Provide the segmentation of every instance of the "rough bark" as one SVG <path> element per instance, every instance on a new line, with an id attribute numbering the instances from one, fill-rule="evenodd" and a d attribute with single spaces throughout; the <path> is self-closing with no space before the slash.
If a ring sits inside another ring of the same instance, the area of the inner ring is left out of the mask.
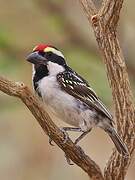
<path id="1" fill-rule="evenodd" d="M 91 0 L 87 1 L 88 0 L 80 0 L 81 4 L 82 4 L 87 16 L 89 21 L 93 28 L 98 45 L 101 52 L 104 58 L 103 59 L 106 67 L 108 79 L 112 90 L 113 100 L 114 100 L 115 112 L 117 128 L 119 133 L 128 147 L 130 154 L 130 158 L 124 158 L 119 155 L 116 151 L 113 152 L 106 166 L 104 173 L 104 180 L 123 180 L 126 174 L 127 170 L 132 158 L 135 147 L 135 128 L 134 124 L 135 114 L 135 107 L 133 101 L 133 96 L 132 94 L 127 71 L 124 59 L 119 43 L 116 30 L 119 18 L 120 11 L 122 7 L 123 0 L 104 0 L 101 8 L 96 14 L 95 8 L 90 8 L 89 10 L 88 2 L 91 2 Z"/>
<path id="2" fill-rule="evenodd" d="M 25 105 L 26 105 L 38 122 L 46 134 L 62 149 L 65 153 L 67 157 L 68 157 L 75 163 L 85 171 L 89 176 L 90 177 L 95 180 L 100 179 L 98 180 L 103 180 L 103 177 L 100 169 L 98 165 L 91 159 L 87 156 L 81 148 L 82 147 L 76 146 L 68 137 L 68 140 L 64 143 L 63 144 L 64 139 L 64 135 L 62 131 L 55 125 L 45 110 L 42 105 L 37 98 L 29 89 L 29 88 L 22 83 L 15 83 L 8 80 L 2 77 L 0 77 L 0 90 L 5 93 L 11 96 L 14 96 L 20 98 Z"/>

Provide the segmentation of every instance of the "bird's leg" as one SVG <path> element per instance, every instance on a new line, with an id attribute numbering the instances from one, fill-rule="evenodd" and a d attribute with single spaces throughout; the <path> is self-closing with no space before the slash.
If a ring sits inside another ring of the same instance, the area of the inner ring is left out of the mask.
<path id="1" fill-rule="evenodd" d="M 59 128 L 65 131 L 69 131 L 82 132 L 81 128 L 75 127 L 61 127 L 63 128 Z"/>
<path id="2" fill-rule="evenodd" d="M 67 131 L 73 131 L 78 132 L 82 132 L 81 128 L 71 127 L 64 127 L 60 128 L 62 132 L 63 132 L 65 137 L 64 138 L 63 144 L 67 141 L 68 137 L 68 135 Z M 54 146 L 54 144 L 52 144 L 52 140 L 49 136 L 49 144 L 52 146 Z"/>
<path id="3" fill-rule="evenodd" d="M 88 131 L 84 132 L 75 140 L 75 144 L 76 144 L 84 137 L 93 129 L 89 129 Z"/>
<path id="4" fill-rule="evenodd" d="M 67 131 L 81 132 L 82 132 L 81 128 L 69 127 L 64 127 L 60 128 L 64 134 L 65 136 L 63 143 L 63 144 L 67 141 L 68 137 L 68 135 Z"/>
<path id="5" fill-rule="evenodd" d="M 68 135 L 67 131 L 82 132 L 82 129 L 81 128 L 71 127 L 64 127 L 60 128 L 62 132 L 63 132 L 65 137 L 64 138 L 63 144 L 67 142 L 66 141 L 68 140 Z M 76 139 L 75 144 L 76 144 L 89 132 L 90 132 L 91 128 L 90 130 L 86 132 L 84 132 Z M 72 163 L 70 158 L 65 154 L 65 156 L 66 160 L 69 165 L 73 165 L 73 163 Z M 49 140 L 50 145 L 52 145 L 53 147 L 52 140 L 50 137 Z"/>
<path id="6" fill-rule="evenodd" d="M 63 131 L 63 132 L 65 136 L 64 142 L 62 143 L 65 143 L 67 141 L 68 137 L 67 131 L 81 132 L 82 132 L 81 128 L 69 127 L 64 127 L 60 129 Z M 65 153 L 65 156 L 66 160 L 69 165 L 74 165 L 71 161 L 71 160 Z"/>

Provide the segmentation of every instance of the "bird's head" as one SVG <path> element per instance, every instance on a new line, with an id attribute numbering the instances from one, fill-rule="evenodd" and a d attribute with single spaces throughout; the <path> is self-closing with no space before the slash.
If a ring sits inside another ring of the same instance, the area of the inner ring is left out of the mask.
<path id="1" fill-rule="evenodd" d="M 63 54 L 56 48 L 52 46 L 43 44 L 41 44 L 37 46 L 33 49 L 32 53 L 29 54 L 27 58 L 27 61 L 31 62 L 36 67 L 42 66 L 43 68 L 43 66 L 47 67 L 49 74 L 56 74 L 65 70 L 66 62 Z"/>

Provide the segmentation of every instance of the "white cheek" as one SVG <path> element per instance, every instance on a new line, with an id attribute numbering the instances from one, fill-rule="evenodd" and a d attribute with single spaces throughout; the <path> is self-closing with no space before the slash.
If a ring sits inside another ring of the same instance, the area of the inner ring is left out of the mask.
<path id="1" fill-rule="evenodd" d="M 35 73 L 35 69 L 33 63 L 32 65 L 32 80 L 34 77 Z"/>
<path id="2" fill-rule="evenodd" d="M 57 75 L 59 73 L 64 71 L 64 68 L 60 65 L 56 63 L 50 62 L 49 61 L 47 66 L 49 71 L 49 75 Z"/>

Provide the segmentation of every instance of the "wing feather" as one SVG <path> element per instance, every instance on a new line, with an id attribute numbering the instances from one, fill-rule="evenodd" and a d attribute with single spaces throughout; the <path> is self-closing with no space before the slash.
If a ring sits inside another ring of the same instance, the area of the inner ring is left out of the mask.
<path id="1" fill-rule="evenodd" d="M 93 90 L 83 78 L 71 69 L 69 71 L 65 71 L 57 75 L 57 79 L 61 88 L 71 95 L 88 105 L 90 108 L 94 108 L 95 109 L 103 115 L 107 117 L 108 119 L 112 120 L 112 116 L 105 106 L 101 101 Z"/>

